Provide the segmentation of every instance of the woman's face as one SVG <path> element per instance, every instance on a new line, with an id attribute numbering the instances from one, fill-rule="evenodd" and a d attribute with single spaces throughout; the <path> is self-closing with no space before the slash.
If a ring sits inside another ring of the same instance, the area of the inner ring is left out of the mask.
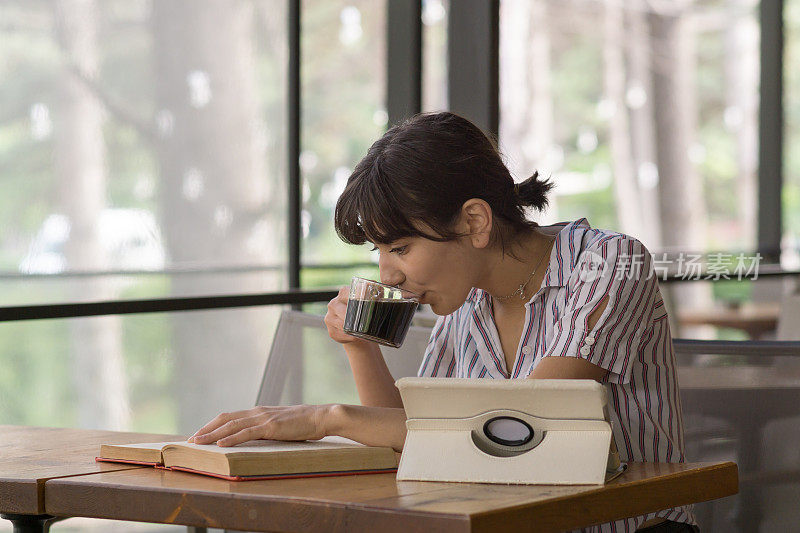
<path id="1" fill-rule="evenodd" d="M 462 306 L 481 271 L 481 258 L 476 249 L 471 246 L 468 239 L 458 239 L 453 241 L 439 242 L 416 236 L 399 239 L 389 245 L 375 245 L 380 254 L 379 265 L 381 282 L 392 285 L 397 285 L 419 295 L 421 303 L 430 305 L 436 315 L 448 315 Z"/>

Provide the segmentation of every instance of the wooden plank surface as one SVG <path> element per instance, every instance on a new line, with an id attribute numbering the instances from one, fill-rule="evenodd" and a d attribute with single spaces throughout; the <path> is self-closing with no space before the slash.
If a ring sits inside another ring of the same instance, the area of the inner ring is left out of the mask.
<path id="1" fill-rule="evenodd" d="M 168 440 L 178 440 L 184 437 L 172 435 L 132 433 L 92 430 L 0 425 L 0 502 L 0 512 L 7 513 L 40 514 L 44 512 L 43 483 L 49 479 L 86 474 L 132 469 L 138 466 L 95 462 L 94 457 L 98 454 L 100 443 L 129 443 Z"/>
<path id="2" fill-rule="evenodd" d="M 316 532 L 339 531 L 379 531 L 383 533 L 419 531 L 492 532 L 500 530 L 555 531 L 584 526 L 680 505 L 732 495 L 737 492 L 737 467 L 732 463 L 679 464 L 633 463 L 623 475 L 604 486 L 549 486 L 416 482 L 398 482 L 392 474 L 243 482 L 230 482 L 191 474 L 146 468 L 51 480 L 46 483 L 46 512 L 58 516 L 84 516 L 257 531 Z"/>
<path id="3" fill-rule="evenodd" d="M 548 501 L 540 501 L 511 513 L 489 512 L 473 517 L 473 531 L 484 532 L 497 531 L 501 527 L 511 531 L 535 530 L 556 532 L 598 524 L 631 516 L 636 516 L 671 507 L 716 499 L 738 493 L 738 469 L 734 462 L 719 463 L 670 464 L 650 463 L 632 463 L 626 473 L 596 492 L 570 496 L 556 497 Z"/>

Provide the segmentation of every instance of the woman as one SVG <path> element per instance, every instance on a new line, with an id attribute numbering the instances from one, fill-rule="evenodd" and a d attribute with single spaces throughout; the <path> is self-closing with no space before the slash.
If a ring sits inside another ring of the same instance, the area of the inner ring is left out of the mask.
<path id="1" fill-rule="evenodd" d="M 381 281 L 415 292 L 439 316 L 418 373 L 423 376 L 490 378 L 496 379 L 549 378 L 593 379 L 609 386 L 615 442 L 623 461 L 684 462 L 683 432 L 674 357 L 666 311 L 652 267 L 650 254 L 640 242 L 626 235 L 590 228 L 586 219 L 543 227 L 525 218 L 525 208 L 544 209 L 551 184 L 535 175 L 516 185 L 492 142 L 472 123 L 452 113 L 421 114 L 391 129 L 372 146 L 352 174 L 336 206 L 335 225 L 341 239 L 353 244 L 373 243 L 378 251 Z M 387 445 L 401 451 L 405 437 L 405 414 L 399 393 L 376 344 L 342 332 L 348 292 L 344 287 L 329 305 L 325 320 L 330 336 L 345 346 L 362 405 L 263 407 L 218 416 L 193 436 L 194 442 L 230 445 L 256 438 L 291 440 L 340 435 L 370 445 Z M 589 530 L 695 531 L 691 510 L 686 506 L 595 527 Z"/>

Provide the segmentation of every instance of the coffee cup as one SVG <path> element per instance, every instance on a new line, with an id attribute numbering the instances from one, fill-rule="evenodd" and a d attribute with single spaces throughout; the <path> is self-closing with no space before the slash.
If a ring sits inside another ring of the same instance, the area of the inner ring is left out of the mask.
<path id="1" fill-rule="evenodd" d="M 397 348 L 402 345 L 418 305 L 418 295 L 398 287 L 354 276 L 351 283 L 343 330 L 350 335 L 376 342 L 380 344 Z"/>

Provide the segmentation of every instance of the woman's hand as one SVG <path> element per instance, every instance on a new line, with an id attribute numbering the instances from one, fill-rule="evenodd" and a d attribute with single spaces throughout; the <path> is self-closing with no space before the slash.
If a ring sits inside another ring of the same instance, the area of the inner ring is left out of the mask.
<path id="1" fill-rule="evenodd" d="M 329 302 L 324 320 L 326 326 L 330 337 L 337 342 L 344 344 L 356 343 L 366 345 L 377 344 L 348 334 L 343 331 L 344 321 L 346 314 L 347 304 L 349 297 L 349 287 L 342 287 L 336 297 Z"/>
<path id="2" fill-rule="evenodd" d="M 220 446 L 230 446 L 256 439 L 269 439 L 289 441 L 316 440 L 326 437 L 326 417 L 332 406 L 326 405 L 299 405 L 275 407 L 259 406 L 251 409 L 230 413 L 221 413 L 187 440 L 199 444 L 211 444 L 216 442 Z"/>

